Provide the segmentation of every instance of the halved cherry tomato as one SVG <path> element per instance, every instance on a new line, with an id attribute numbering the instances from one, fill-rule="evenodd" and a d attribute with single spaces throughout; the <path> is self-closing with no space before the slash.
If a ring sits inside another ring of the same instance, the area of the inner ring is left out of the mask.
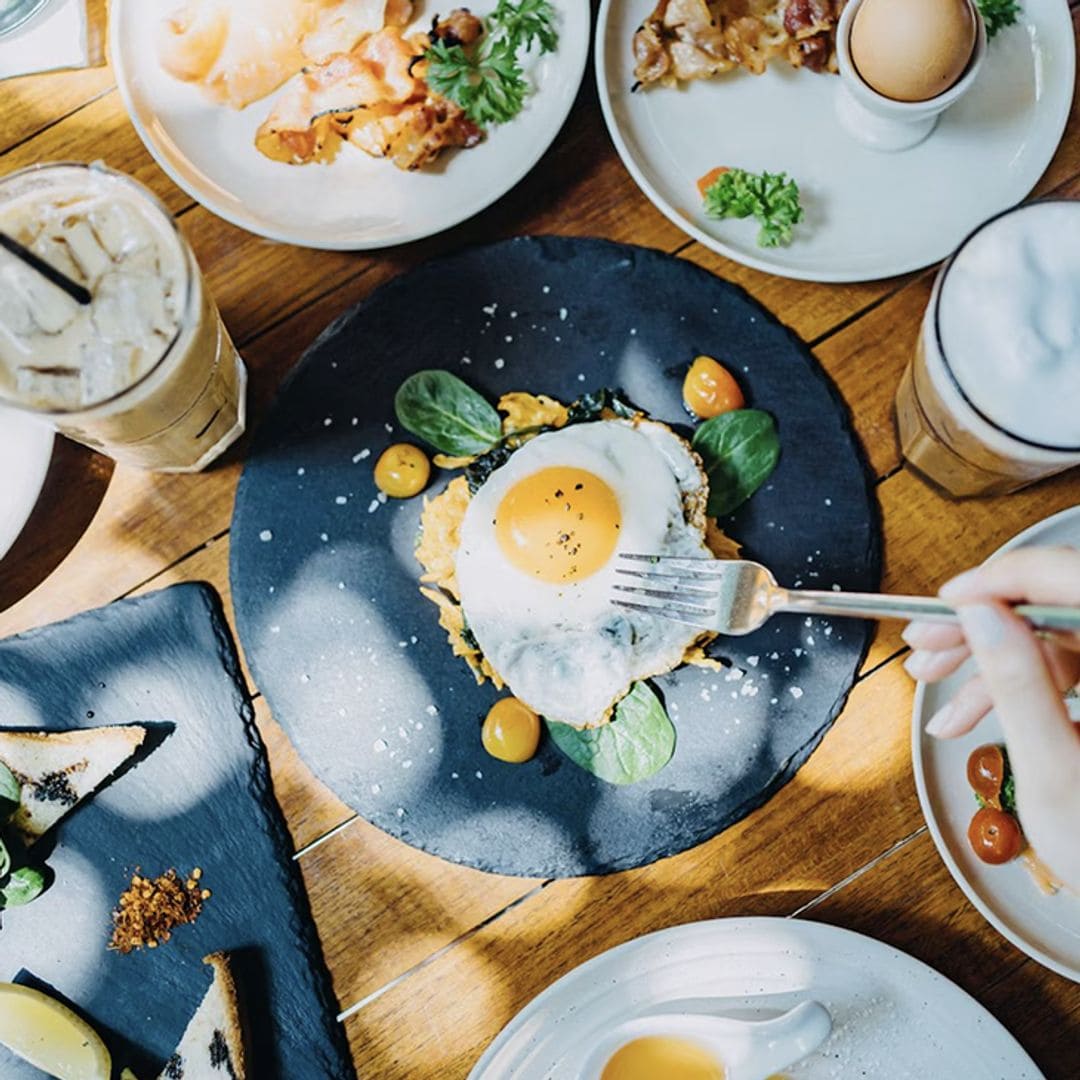
<path id="1" fill-rule="evenodd" d="M 972 819 L 968 829 L 968 839 L 976 855 L 984 862 L 995 865 L 1009 862 L 1020 853 L 1024 845 L 1023 836 L 1018 822 L 1013 816 L 997 808 L 987 807 L 979 809 Z"/>
<path id="2" fill-rule="evenodd" d="M 725 166 L 719 166 L 712 169 L 698 179 L 696 183 L 700 194 L 704 198 L 707 189 L 715 183 L 719 177 L 731 169 Z"/>
<path id="3" fill-rule="evenodd" d="M 994 744 L 985 744 L 972 751 L 967 763 L 967 778 L 972 789 L 984 800 L 997 806 L 1005 774 L 1005 762 L 1001 747 Z"/>
<path id="4" fill-rule="evenodd" d="M 691 365 L 684 379 L 683 398 L 688 409 L 698 418 L 707 419 L 743 407 L 745 400 L 739 385 L 729 371 L 712 357 L 698 356 Z"/>

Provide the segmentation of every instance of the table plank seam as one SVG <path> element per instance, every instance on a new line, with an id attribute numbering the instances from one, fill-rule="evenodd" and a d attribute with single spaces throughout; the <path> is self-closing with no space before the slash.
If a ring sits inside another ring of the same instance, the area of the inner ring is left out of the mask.
<path id="1" fill-rule="evenodd" d="M 554 883 L 556 879 L 552 879 L 535 886 L 498 911 L 492 914 L 477 924 L 385 984 L 345 1009 L 337 1017 L 338 1022 L 343 1022 L 413 975 L 437 960 L 454 948 L 468 940 L 510 911 L 537 895 Z"/>
<path id="2" fill-rule="evenodd" d="M 38 129 L 23 136 L 0 151 L 0 158 L 20 148 L 35 139 L 41 136 L 59 124 L 73 117 L 83 110 L 116 90 L 116 86 L 114 84 L 99 92 L 79 105 Z"/>

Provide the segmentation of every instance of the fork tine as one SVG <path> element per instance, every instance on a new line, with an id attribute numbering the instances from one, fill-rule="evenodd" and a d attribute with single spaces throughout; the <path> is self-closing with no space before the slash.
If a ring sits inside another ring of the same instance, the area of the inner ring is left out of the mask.
<path id="1" fill-rule="evenodd" d="M 639 604 L 614 598 L 610 598 L 612 605 L 621 608 L 646 613 L 674 622 L 704 630 L 713 629 L 711 623 L 684 617 L 675 614 L 672 609 L 658 606 Z"/>
<path id="2" fill-rule="evenodd" d="M 711 616 L 715 614 L 711 608 L 700 607 L 687 601 L 685 597 L 690 590 L 673 591 L 622 585 L 612 585 L 613 589 L 619 592 L 661 600 L 674 602 L 674 610 L 687 614 Z M 700 590 L 692 590 L 695 595 L 712 600 L 716 598 L 715 594 Z"/>
<path id="3" fill-rule="evenodd" d="M 658 592 L 653 594 L 663 598 L 678 599 L 682 597 L 697 597 L 713 599 L 717 596 L 716 590 L 699 588 L 685 584 L 687 579 L 678 575 L 655 575 L 642 572 L 617 569 L 616 572 L 647 583 L 653 583 L 670 588 L 672 592 Z M 622 585 L 611 586 L 622 591 L 627 591 L 629 587 Z M 668 587 L 666 583 L 672 583 Z"/>

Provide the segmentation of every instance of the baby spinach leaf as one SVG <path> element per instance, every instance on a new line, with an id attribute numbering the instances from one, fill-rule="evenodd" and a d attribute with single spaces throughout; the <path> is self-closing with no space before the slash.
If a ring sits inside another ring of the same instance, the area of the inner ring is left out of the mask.
<path id="1" fill-rule="evenodd" d="M 547 720 L 548 730 L 557 746 L 577 765 L 601 779 L 616 785 L 631 784 L 652 776 L 667 764 L 673 754 L 675 743 L 675 730 L 661 702 L 647 684 L 639 681 L 616 707 L 614 719 L 599 728 L 580 730 L 569 725 Z"/>
<path id="2" fill-rule="evenodd" d="M 24 905 L 35 899 L 45 890 L 45 877 L 39 870 L 29 867 L 22 867 L 12 873 L 6 883 L 0 889 L 0 906 L 7 907 L 12 907 Z"/>
<path id="3" fill-rule="evenodd" d="M 414 374 L 401 385 L 395 397 L 395 411 L 400 424 L 444 453 L 454 456 L 470 456 L 483 453 L 499 442 L 502 435 L 500 418 L 494 407 L 478 393 L 453 374 L 442 370 L 426 370 Z"/>
<path id="4" fill-rule="evenodd" d="M 11 863 L 10 855 L 6 846 L 0 837 L 0 879 L 3 879 L 8 873 L 10 869 Z"/>
<path id="5" fill-rule="evenodd" d="M 693 449 L 702 457 L 710 487 L 707 511 L 711 517 L 721 517 L 731 512 L 748 499 L 770 476 L 779 460 L 780 444 L 774 420 L 767 412 L 751 409 L 741 409 L 725 413 L 704 422 L 696 430 L 692 443 Z"/>
<path id="6" fill-rule="evenodd" d="M 0 761 L 0 822 L 6 821 L 15 811 L 18 807 L 20 802 L 21 786 L 12 772 L 4 763 Z"/>

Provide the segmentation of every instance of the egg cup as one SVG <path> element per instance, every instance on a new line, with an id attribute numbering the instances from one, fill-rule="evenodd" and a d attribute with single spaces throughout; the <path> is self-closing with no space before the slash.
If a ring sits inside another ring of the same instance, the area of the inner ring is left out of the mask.
<path id="1" fill-rule="evenodd" d="M 934 129 L 941 114 L 965 95 L 974 83 L 987 52 L 987 34 L 984 21 L 977 5 L 969 0 L 976 22 L 976 40 L 972 55 L 961 77 L 947 90 L 925 101 L 905 102 L 888 97 L 873 89 L 859 73 L 852 58 L 850 47 L 851 29 L 856 15 L 864 0 L 849 0 L 839 20 L 837 32 L 837 55 L 840 79 L 836 102 L 837 113 L 845 130 L 860 143 L 874 150 L 892 152 L 909 149 L 924 141 Z"/>

